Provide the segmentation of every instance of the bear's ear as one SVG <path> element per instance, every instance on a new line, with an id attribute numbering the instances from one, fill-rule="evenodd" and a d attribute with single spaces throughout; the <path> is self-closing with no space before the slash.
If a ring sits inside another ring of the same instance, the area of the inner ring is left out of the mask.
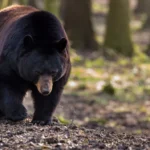
<path id="1" fill-rule="evenodd" d="M 62 38 L 61 40 L 56 43 L 56 46 L 59 52 L 61 52 L 65 49 L 67 45 L 67 41 L 66 38 Z"/>
<path id="2" fill-rule="evenodd" d="M 24 42 L 23 40 L 25 48 L 32 48 L 34 44 L 33 37 L 30 35 L 26 35 L 24 38 Z"/>

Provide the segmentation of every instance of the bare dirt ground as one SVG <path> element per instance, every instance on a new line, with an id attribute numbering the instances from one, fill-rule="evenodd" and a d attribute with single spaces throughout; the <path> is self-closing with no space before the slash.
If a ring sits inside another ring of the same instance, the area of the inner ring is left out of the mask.
<path id="1" fill-rule="evenodd" d="M 123 150 L 133 149 L 140 150 L 145 150 L 150 148 L 150 139 L 143 135 L 143 136 L 121 133 L 117 133 L 113 131 L 108 129 L 100 128 L 90 129 L 82 127 L 79 128 L 74 125 L 70 126 L 65 126 L 56 122 L 55 121 L 53 126 L 43 126 L 45 127 L 33 125 L 29 123 L 29 119 L 25 121 L 20 123 L 15 124 L 10 122 L 5 121 L 1 122 L 0 139 L 0 149 L 5 150 L 12 149 L 19 150 L 24 149 L 22 150 L 43 149 L 54 149 L 58 150 L 63 149 L 86 150 L 95 149 L 93 150 L 105 149 L 110 150 L 114 149 Z"/>
<path id="2" fill-rule="evenodd" d="M 133 109 L 125 113 L 117 113 L 113 111 L 113 109 L 119 107 L 120 104 L 115 103 L 111 102 L 109 105 L 105 106 L 100 105 L 91 101 L 92 102 L 87 103 L 84 99 L 80 99 L 79 97 L 69 96 L 64 95 L 56 111 L 55 116 L 64 115 L 71 122 L 68 124 L 62 124 L 54 117 L 53 121 L 53 125 L 49 126 L 40 126 L 34 125 L 30 123 L 32 115 L 29 115 L 28 119 L 21 122 L 15 123 L 10 121 L 2 120 L 0 122 L 0 149 L 3 150 L 16 150 L 27 149 L 25 150 L 40 149 L 50 149 L 63 150 L 67 149 L 82 150 L 97 150 L 101 149 L 112 150 L 150 150 L 150 138 L 149 134 L 150 128 L 150 124 L 143 122 L 139 123 L 139 118 L 143 114 L 138 114 L 134 113 Z M 30 97 L 26 97 L 25 104 L 29 110 L 29 114 L 32 114 L 33 111 Z M 97 115 L 101 118 L 105 118 L 105 120 L 95 121 L 86 120 L 87 116 L 90 118 L 96 117 Z M 134 131 L 139 131 L 137 130 L 142 129 L 143 133 L 134 133 Z M 115 128 L 111 125 L 115 122 Z M 150 103 L 146 104 L 149 105 Z M 77 125 L 80 124 L 80 126 Z"/>

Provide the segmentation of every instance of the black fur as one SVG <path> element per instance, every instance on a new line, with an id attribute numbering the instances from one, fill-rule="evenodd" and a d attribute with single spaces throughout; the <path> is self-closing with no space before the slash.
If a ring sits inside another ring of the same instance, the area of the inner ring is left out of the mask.
<path id="1" fill-rule="evenodd" d="M 66 34 L 63 28 L 58 20 L 55 16 L 48 12 L 38 10 L 34 8 L 26 6 L 12 6 L 0 11 L 0 116 L 4 116 L 9 119 L 15 121 L 23 120 L 27 115 L 25 107 L 22 104 L 23 99 L 25 94 L 28 90 L 32 90 L 32 95 L 34 102 L 35 110 L 32 122 L 42 124 L 47 124 L 51 123 L 51 118 L 54 111 L 60 98 L 63 88 L 66 83 L 69 76 L 71 67 L 68 49 L 69 48 Z M 50 95 L 46 96 L 41 95 L 38 91 L 35 85 L 40 75 L 47 74 L 53 76 L 53 89 Z"/>

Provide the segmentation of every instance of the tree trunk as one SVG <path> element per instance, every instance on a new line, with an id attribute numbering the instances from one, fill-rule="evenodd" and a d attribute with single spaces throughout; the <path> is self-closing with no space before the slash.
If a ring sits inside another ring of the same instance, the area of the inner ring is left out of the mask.
<path id="1" fill-rule="evenodd" d="M 4 8 L 12 4 L 12 0 L 3 0 L 2 3 L 1 8 Z"/>
<path id="2" fill-rule="evenodd" d="M 36 0 L 28 0 L 28 5 L 35 7 L 37 7 L 36 4 Z"/>
<path id="3" fill-rule="evenodd" d="M 13 0 L 13 4 L 16 4 L 25 5 L 27 0 Z"/>
<path id="4" fill-rule="evenodd" d="M 147 1 L 150 1 L 148 0 L 138 0 L 138 2 L 137 6 L 135 10 L 135 13 L 140 14 L 140 13 L 144 13 L 146 9 L 146 5 Z"/>
<path id="5" fill-rule="evenodd" d="M 26 5 L 25 0 L 19 0 L 19 2 L 21 5 L 25 5 L 25 3 Z"/>
<path id="6" fill-rule="evenodd" d="M 11 0 L 3 0 L 1 6 L 1 8 L 4 8 L 12 4 L 13 1 Z"/>
<path id="7" fill-rule="evenodd" d="M 60 4 L 59 15 L 62 20 L 64 20 L 65 10 L 65 6 L 67 5 L 67 1 L 69 0 L 60 0 Z"/>
<path id="8" fill-rule="evenodd" d="M 138 0 L 138 4 L 136 10 L 135 8 L 135 13 L 145 13 L 147 17 L 145 22 L 143 26 L 144 29 L 150 28 L 150 9 L 149 11 L 150 7 L 150 0 Z"/>
<path id="9" fill-rule="evenodd" d="M 92 24 L 91 17 L 91 0 L 79 0 L 81 1 L 73 0 L 62 0 L 61 5 L 60 11 L 61 15 L 60 15 L 63 19 L 65 28 L 71 41 L 72 47 L 74 48 L 81 49 L 92 50 L 97 48 L 97 42 L 95 41 L 95 37 Z"/>
<path id="10" fill-rule="evenodd" d="M 149 28 L 150 28 L 150 0 L 147 0 L 145 3 L 145 10 L 147 17 L 146 21 L 143 26 L 144 29 Z"/>
<path id="11" fill-rule="evenodd" d="M 122 54 L 126 56 L 132 56 L 133 54 L 133 46 L 131 41 L 130 32 L 129 22 L 130 18 L 129 3 L 129 1 L 127 0 L 110 0 L 109 9 L 110 9 L 109 12 L 107 20 L 107 25 L 106 29 L 105 40 L 104 44 L 105 46 L 113 49 Z"/>
<path id="12" fill-rule="evenodd" d="M 44 2 L 45 10 L 46 10 L 52 13 L 57 16 L 58 16 L 58 0 L 44 0 Z"/>
<path id="13" fill-rule="evenodd" d="M 0 0 L 0 10 L 2 7 L 2 2 L 4 1 Z"/>

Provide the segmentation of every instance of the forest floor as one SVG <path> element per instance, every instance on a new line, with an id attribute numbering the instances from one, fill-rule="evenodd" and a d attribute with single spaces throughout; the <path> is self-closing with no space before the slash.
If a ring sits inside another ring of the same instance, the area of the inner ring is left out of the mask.
<path id="1" fill-rule="evenodd" d="M 1 137 L 0 142 L 0 149 L 5 150 L 12 150 L 10 149 L 17 150 L 37 150 L 44 149 L 42 150 L 50 149 L 63 150 L 67 149 L 82 150 L 90 150 L 92 149 L 97 150 L 101 149 L 112 150 L 112 149 L 117 150 L 149 150 L 150 146 L 150 140 L 147 136 L 141 135 L 137 135 L 122 133 L 120 132 L 118 133 L 110 129 L 100 128 L 91 129 L 83 127 L 78 127 L 74 125 L 67 126 L 54 122 L 54 126 L 38 126 L 30 124 L 28 120 L 23 122 L 15 124 L 6 121 L 6 122 L 1 123 L 1 128 L 0 133 Z"/>
<path id="2" fill-rule="evenodd" d="M 148 117 L 145 110 L 141 112 L 140 109 L 144 107 L 148 109 L 148 106 L 150 109 L 150 102 L 136 103 L 132 104 L 112 101 L 108 102 L 107 105 L 103 105 L 92 100 L 88 102 L 81 97 L 64 95 L 62 98 L 54 116 L 53 123 L 51 126 L 39 126 L 31 124 L 32 115 L 28 115 L 30 116 L 25 120 L 17 123 L 10 122 L 12 121 L 2 120 L 0 122 L 0 150 L 39 150 L 53 149 L 56 150 L 66 150 L 70 149 L 79 150 L 97 150 L 101 149 L 110 150 L 150 150 L 150 121 L 140 121 L 144 118 Z M 33 111 L 30 97 L 26 97 L 25 104 L 29 111 L 29 114 L 32 114 L 32 110 Z"/>
<path id="3" fill-rule="evenodd" d="M 29 123 L 29 119 L 25 121 L 20 123 L 14 123 L 6 121 L 1 123 L 0 138 L 0 149 L 5 150 L 36 150 L 40 149 L 44 150 L 48 149 L 63 150 L 67 149 L 82 150 L 97 150 L 101 149 L 112 150 L 149 150 L 150 148 L 150 138 L 149 138 L 145 135 L 138 135 L 130 134 L 119 132 L 114 131 L 114 130 L 103 128 L 98 127 L 94 129 L 91 129 L 83 127 L 78 127 L 74 125 L 72 125 L 66 126 L 54 121 L 54 125 L 50 126 L 39 126 L 33 125 Z"/>

